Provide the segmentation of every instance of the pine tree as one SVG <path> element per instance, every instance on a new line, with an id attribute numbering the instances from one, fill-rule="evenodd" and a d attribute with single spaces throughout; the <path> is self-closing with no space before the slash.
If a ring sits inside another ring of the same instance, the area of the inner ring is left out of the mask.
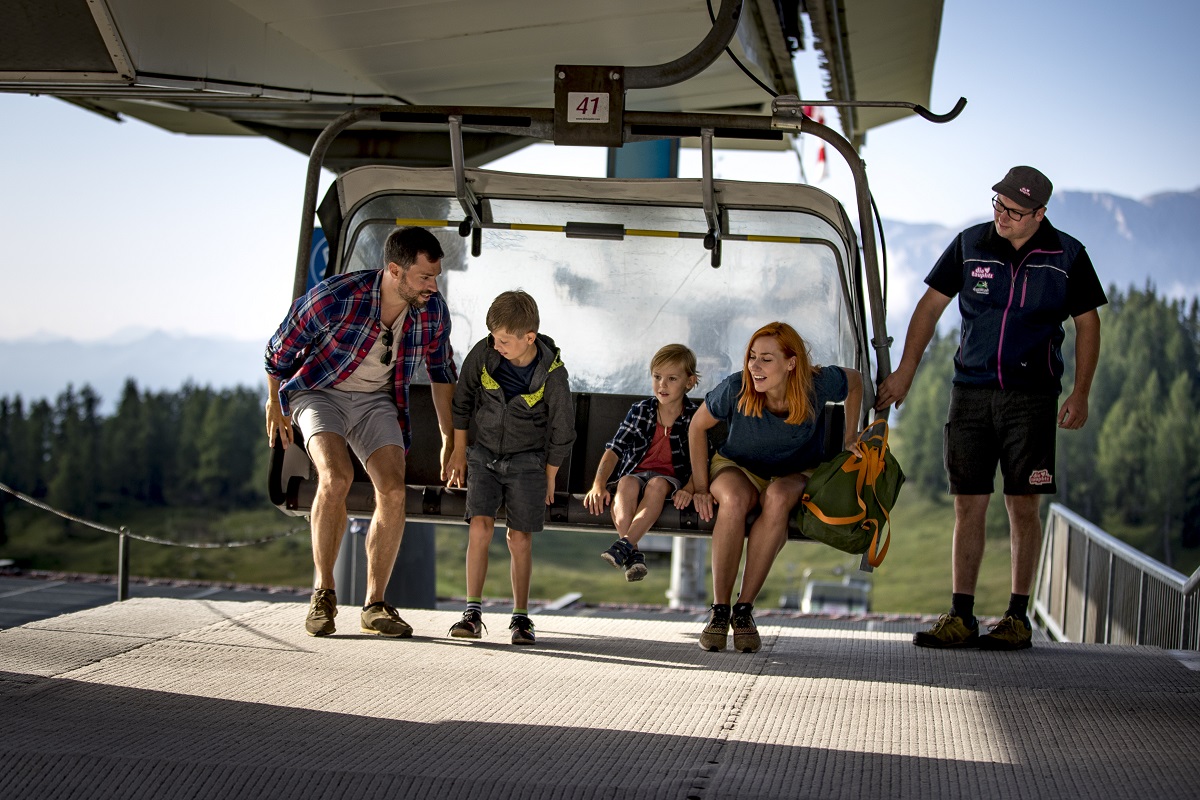
<path id="1" fill-rule="evenodd" d="M 947 486 L 943 455 L 943 430 L 946 418 L 953 375 L 953 360 L 958 344 L 957 333 L 950 333 L 944 336 L 935 335 L 924 355 L 907 397 L 899 410 L 896 426 L 899 440 L 896 454 L 905 471 L 907 481 L 932 497 L 944 497 Z"/>
<path id="2" fill-rule="evenodd" d="M 1147 502 L 1161 521 L 1162 561 L 1170 567 L 1173 563 L 1173 541 L 1179 534 L 1188 500 L 1187 495 L 1189 487 L 1196 480 L 1198 467 L 1197 436 L 1194 424 L 1195 406 L 1192 397 L 1192 380 L 1188 374 L 1182 373 L 1174 379 L 1166 402 L 1154 417 L 1156 428 L 1153 436 L 1150 457 L 1147 465 L 1148 489 Z"/>
<path id="3" fill-rule="evenodd" d="M 108 419 L 104 426 L 104 483 L 105 493 L 118 503 L 125 504 L 132 502 L 144 503 L 148 500 L 147 482 L 148 464 L 145 450 L 146 438 L 143 434 L 146 423 L 146 417 L 136 381 L 128 379 L 124 385 L 115 415 Z"/>

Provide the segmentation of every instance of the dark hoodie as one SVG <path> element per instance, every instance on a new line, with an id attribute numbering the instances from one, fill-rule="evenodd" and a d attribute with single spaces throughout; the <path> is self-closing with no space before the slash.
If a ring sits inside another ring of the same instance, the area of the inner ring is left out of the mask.
<path id="1" fill-rule="evenodd" d="M 544 452 L 547 465 L 559 467 L 565 462 L 575 438 L 573 406 L 567 372 L 552 338 L 539 333 L 536 340 L 538 356 L 529 391 L 506 401 L 503 390 L 493 376 L 504 359 L 495 349 L 490 335 L 476 344 L 463 362 L 453 401 L 453 423 L 456 430 L 467 430 L 473 416 L 476 430 L 476 442 L 499 456 L 532 451 Z"/>

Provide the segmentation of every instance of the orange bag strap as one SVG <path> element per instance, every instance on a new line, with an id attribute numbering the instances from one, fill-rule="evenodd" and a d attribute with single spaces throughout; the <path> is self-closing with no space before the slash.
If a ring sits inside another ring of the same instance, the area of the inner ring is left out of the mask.
<path id="1" fill-rule="evenodd" d="M 878 447 L 864 447 L 863 467 L 864 482 L 874 494 L 876 481 L 885 469 L 884 456 L 887 452 L 889 431 L 886 420 L 879 418 L 868 425 L 860 435 L 860 441 L 864 444 L 874 444 L 878 440 Z M 873 520 L 866 520 L 866 524 L 874 529 L 872 541 L 867 553 L 867 561 L 873 567 L 878 567 L 883 561 L 890 546 L 890 513 L 879 501 L 876 494 L 876 501 L 884 517 L 883 532 L 885 537 L 881 546 L 880 541 L 880 526 Z M 859 502 L 863 509 L 863 517 L 867 516 L 865 505 L 860 495 Z"/>
<path id="2" fill-rule="evenodd" d="M 871 544 L 867 552 L 867 561 L 873 567 L 880 567 L 890 546 L 890 513 L 875 497 L 884 517 L 883 530 L 885 537 L 881 546 L 880 541 L 880 526 L 873 520 L 867 518 L 867 509 L 863 496 L 864 488 L 869 487 L 874 494 L 877 479 L 885 469 L 884 455 L 887 451 L 889 431 L 886 420 L 880 418 L 870 423 L 859 435 L 859 442 L 866 446 L 862 447 L 863 456 L 847 458 L 840 468 L 845 472 L 857 472 L 856 483 L 856 497 L 860 510 L 859 514 L 847 517 L 833 517 L 825 514 L 811 499 L 807 493 L 802 496 L 802 503 L 816 518 L 827 524 L 836 525 L 850 524 L 865 520 L 865 525 L 874 529 Z"/>
<path id="3" fill-rule="evenodd" d="M 857 472 L 856 481 L 856 497 L 860 510 L 857 515 L 846 517 L 834 517 L 827 515 L 811 500 L 811 496 L 806 493 L 802 498 L 802 503 L 813 515 L 826 524 L 838 525 L 855 523 L 866 518 L 867 510 L 865 503 L 862 497 L 863 488 L 866 481 L 866 472 L 864 468 L 865 460 L 856 458 L 847 458 L 840 469 L 844 472 Z"/>

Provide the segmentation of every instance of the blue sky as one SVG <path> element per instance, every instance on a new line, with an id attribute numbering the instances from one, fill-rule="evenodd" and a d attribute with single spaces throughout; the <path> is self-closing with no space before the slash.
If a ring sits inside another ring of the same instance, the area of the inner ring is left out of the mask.
<path id="1" fill-rule="evenodd" d="M 0 204 L 3 280 L 0 289 L 0 340 L 46 335 L 88 340 L 144 329 L 264 341 L 283 315 L 290 296 L 306 158 L 275 143 L 255 138 L 183 137 L 133 121 L 119 124 L 53 99 L 0 94 L 0 138 L 7 182 Z M 1200 187 L 1200 159 L 1193 144 L 1200 119 L 1200 56 L 1194 42 L 1200 6 L 1183 2 L 1013 2 L 999 3 L 946 2 L 930 107 L 943 113 L 964 95 L 970 103 L 959 120 L 939 127 L 914 117 L 871 131 L 863 155 L 884 218 L 957 226 L 989 214 L 990 187 L 1014 164 L 1038 165 L 1060 189 L 1105 191 L 1132 197 Z M 748 179 L 796 178 L 796 158 L 789 154 L 718 153 L 717 176 Z M 520 153 L 498 165 L 504 169 L 549 168 L 580 174 L 600 174 L 605 156 L 546 146 L 552 152 Z M 853 205 L 848 172 L 833 153 L 831 176 L 819 186 Z M 797 64 L 803 96 L 820 97 L 821 83 L 810 56 Z M 699 175 L 697 154 L 684 153 L 681 175 Z M 809 144 L 806 154 L 810 176 L 815 147 Z"/>

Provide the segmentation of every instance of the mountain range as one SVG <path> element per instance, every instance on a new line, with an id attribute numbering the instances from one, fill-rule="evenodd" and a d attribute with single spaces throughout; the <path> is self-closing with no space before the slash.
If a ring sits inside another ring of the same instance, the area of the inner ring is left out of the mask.
<path id="1" fill-rule="evenodd" d="M 41 398 L 53 399 L 71 383 L 77 390 L 87 383 L 100 395 L 102 414 L 113 411 L 128 378 L 133 378 L 143 391 L 175 391 L 188 382 L 217 389 L 237 386 L 266 387 L 262 356 L 265 342 L 252 342 L 133 329 L 128 329 L 106 339 L 84 342 L 63 338 L 31 338 L 0 342 L 0 397 L 19 395 L 27 402 Z"/>
<path id="2" fill-rule="evenodd" d="M 67 339 L 28 338 L 0 342 L 0 397 L 20 395 L 26 400 L 56 397 L 70 382 L 77 388 L 89 383 L 102 398 L 102 411 L 111 411 L 128 376 L 134 378 L 141 389 L 175 391 L 186 382 L 214 387 L 265 386 L 262 364 L 263 343 L 130 329 L 108 339 L 81 343 Z M 1191 298 L 1200 295 L 1200 273 L 1195 264 L 1200 245 L 1200 189 L 1189 192 L 1167 192 L 1138 200 L 1107 193 L 1064 191 L 1054 194 L 1047 215 L 1054 225 L 1085 243 L 1104 286 L 1144 288 L 1149 282 L 1164 296 Z M 959 229 L 936 224 L 917 224 L 884 220 L 888 262 L 889 332 L 895 339 L 893 362 L 898 358 L 910 311 L 923 290 L 923 277 Z"/>

